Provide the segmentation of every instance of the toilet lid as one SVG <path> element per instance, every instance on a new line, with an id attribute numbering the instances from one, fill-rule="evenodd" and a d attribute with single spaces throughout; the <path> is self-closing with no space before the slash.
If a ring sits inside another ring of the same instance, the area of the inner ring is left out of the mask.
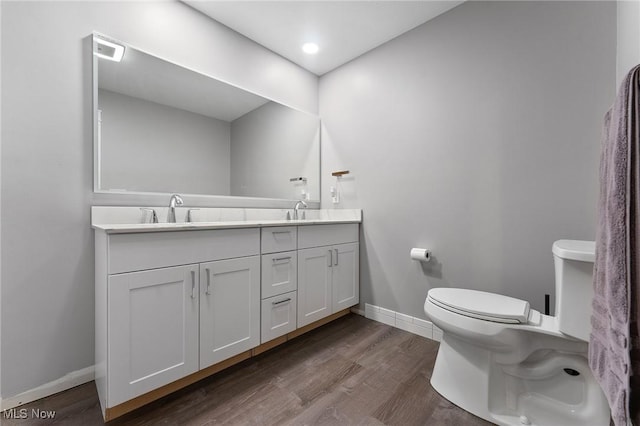
<path id="1" fill-rule="evenodd" d="M 530 309 L 528 302 L 507 296 L 486 292 L 474 290 L 454 288 L 435 288 L 428 291 L 428 298 L 431 302 L 444 309 L 464 315 L 479 319 L 503 323 L 527 323 Z"/>

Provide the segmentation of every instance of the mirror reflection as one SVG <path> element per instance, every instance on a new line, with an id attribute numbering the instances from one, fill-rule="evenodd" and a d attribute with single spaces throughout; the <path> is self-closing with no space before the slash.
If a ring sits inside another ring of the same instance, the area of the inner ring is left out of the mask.
<path id="1" fill-rule="evenodd" d="M 94 34 L 94 93 L 95 99 L 96 190 L 112 192 L 150 192 L 315 200 L 319 199 L 319 117 L 286 106 L 159 58 L 107 37 Z M 124 52 L 119 59 L 119 46 L 124 47 Z"/>

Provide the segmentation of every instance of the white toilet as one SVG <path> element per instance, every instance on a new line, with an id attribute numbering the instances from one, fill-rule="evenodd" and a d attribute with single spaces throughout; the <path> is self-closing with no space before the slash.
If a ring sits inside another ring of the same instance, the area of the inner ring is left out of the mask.
<path id="1" fill-rule="evenodd" d="M 426 313 L 437 327 L 444 331 L 431 380 L 434 389 L 454 404 L 488 421 L 502 425 L 609 426 L 610 411 L 605 396 L 590 371 L 586 357 L 590 330 L 593 264 L 595 256 L 595 243 L 586 241 L 559 240 L 553 244 L 556 286 L 556 316 L 552 317 L 531 309 L 528 302 L 501 295 L 472 290 L 451 288 L 434 288 L 429 291 L 424 307 Z"/>

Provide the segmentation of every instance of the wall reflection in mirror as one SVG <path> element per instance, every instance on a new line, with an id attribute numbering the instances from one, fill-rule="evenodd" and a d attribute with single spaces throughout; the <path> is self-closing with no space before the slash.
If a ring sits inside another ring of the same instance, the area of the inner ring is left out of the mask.
<path id="1" fill-rule="evenodd" d="M 147 192 L 319 200 L 320 135 L 318 117 L 286 106 L 136 49 L 110 38 L 94 34 L 94 87 L 95 129 L 95 190 L 103 192 Z M 123 45 L 124 53 L 118 62 L 118 47 Z"/>

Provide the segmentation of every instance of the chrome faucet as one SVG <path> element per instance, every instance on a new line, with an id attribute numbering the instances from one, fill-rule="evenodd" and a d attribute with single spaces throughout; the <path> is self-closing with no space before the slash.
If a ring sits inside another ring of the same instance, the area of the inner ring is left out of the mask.
<path id="1" fill-rule="evenodd" d="M 294 211 L 294 220 L 298 220 L 299 218 L 299 210 L 301 207 L 305 209 L 308 207 L 306 202 L 302 200 L 300 200 L 295 204 Z M 305 219 L 305 213 L 303 210 L 302 217 L 299 219 Z"/>
<path id="2" fill-rule="evenodd" d="M 184 204 L 183 199 L 177 194 L 172 194 L 170 200 L 168 213 L 167 218 L 167 222 L 170 223 L 176 223 L 175 210 L 175 206 L 180 206 Z"/>

